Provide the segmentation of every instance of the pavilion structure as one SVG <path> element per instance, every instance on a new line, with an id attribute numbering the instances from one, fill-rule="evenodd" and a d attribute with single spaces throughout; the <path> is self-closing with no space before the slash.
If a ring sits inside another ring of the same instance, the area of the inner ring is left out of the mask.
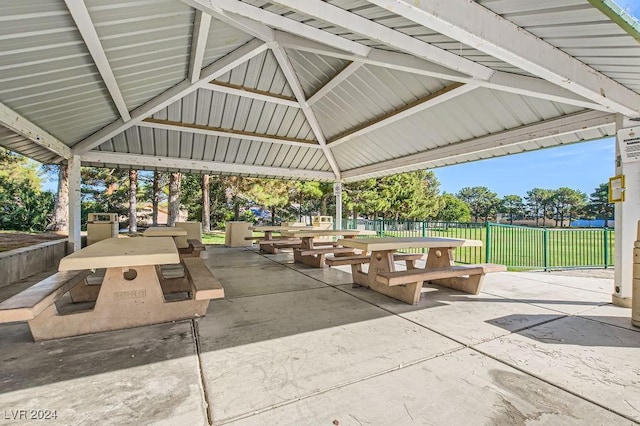
<path id="1" fill-rule="evenodd" d="M 610 0 L 329 0 L 150 0 L 128 1 L 96 0 L 3 0 L 0 9 L 0 146 L 45 163 L 68 163 L 70 174 L 70 240 L 76 249 L 80 246 L 80 165 L 87 165 L 336 182 L 339 207 L 341 183 L 397 173 L 461 163 L 616 135 L 619 130 L 639 126 L 640 106 L 640 24 Z M 633 248 L 640 211 L 640 162 L 624 161 L 620 151 L 615 157 L 616 175 L 626 175 L 625 201 L 616 204 L 616 271 L 614 304 L 631 304 Z M 340 226 L 340 207 L 335 221 Z"/>

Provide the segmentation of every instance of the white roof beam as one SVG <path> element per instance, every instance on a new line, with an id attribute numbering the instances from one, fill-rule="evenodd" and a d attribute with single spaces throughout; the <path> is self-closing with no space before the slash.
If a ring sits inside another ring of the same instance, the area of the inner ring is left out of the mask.
<path id="1" fill-rule="evenodd" d="M 405 0 L 369 0 L 369 2 L 472 47 L 547 80 L 555 84 L 631 118 L 640 117 L 640 95 L 609 78 L 573 57 L 475 2 L 466 0 L 422 0 L 418 2 Z"/>
<path id="2" fill-rule="evenodd" d="M 386 114 L 369 122 L 364 123 L 348 131 L 328 142 L 328 147 L 333 148 L 352 139 L 363 135 L 391 124 L 410 116 L 430 108 L 471 91 L 478 87 L 476 84 L 472 83 L 467 84 L 455 83 L 441 90 L 419 99 L 411 103 L 404 107 Z"/>
<path id="3" fill-rule="evenodd" d="M 207 0 L 179 0 L 183 3 L 214 17 L 219 20 L 228 24 L 260 40 L 265 41 L 269 41 L 273 40 L 273 30 L 267 26 L 257 21 L 229 13 L 213 5 L 211 1 Z"/>
<path id="4" fill-rule="evenodd" d="M 340 181 L 340 169 L 332 153 L 328 147 L 323 133 L 315 114 L 307 102 L 303 89 L 291 63 L 284 49 L 280 47 L 276 47 L 271 49 L 286 78 L 306 118 L 308 123 L 312 130 L 335 175 L 336 180 Z"/>
<path id="5" fill-rule="evenodd" d="M 120 120 L 115 121 L 72 147 L 75 155 L 82 154 L 101 144 L 167 106 L 205 85 L 211 80 L 220 76 L 266 50 L 268 46 L 261 41 L 255 39 L 240 47 L 202 70 L 199 81 L 192 83 L 187 79 L 155 97 L 133 111 L 131 120 L 127 122 Z"/>
<path id="6" fill-rule="evenodd" d="M 116 80 L 88 11 L 83 0 L 64 0 L 85 43 L 112 99 L 123 121 L 127 121 L 131 119 L 127 106 Z"/>
<path id="7" fill-rule="evenodd" d="M 324 55 L 350 61 L 361 61 L 365 64 L 372 65 L 405 72 L 464 83 L 473 83 L 486 88 L 569 104 L 586 108 L 612 112 L 610 108 L 589 100 L 543 79 L 499 71 L 495 71 L 489 80 L 479 80 L 411 55 L 407 54 L 376 49 L 372 49 L 368 56 L 364 58 L 335 49 L 325 47 L 323 44 L 313 42 L 294 35 L 276 31 L 276 42 L 281 46 L 320 55 Z"/>
<path id="8" fill-rule="evenodd" d="M 227 129 L 201 125 L 184 123 L 148 118 L 138 124 L 141 127 L 145 127 L 206 135 L 233 138 L 244 140 L 254 141 L 278 144 L 296 146 L 315 149 L 320 149 L 320 146 L 314 141 L 292 138 L 280 137 L 264 134 Z"/>
<path id="9" fill-rule="evenodd" d="M 277 4 L 299 12 L 311 17 L 322 20 L 355 33 L 419 57 L 482 80 L 488 80 L 494 72 L 492 69 L 410 36 L 320 0 L 270 0 L 271 3 Z"/>
<path id="10" fill-rule="evenodd" d="M 352 62 L 344 68 L 339 72 L 324 85 L 320 88 L 308 99 L 307 103 L 311 106 L 323 97 L 330 92 L 357 70 L 365 64 L 359 61 L 360 62 Z"/>
<path id="11" fill-rule="evenodd" d="M 195 83 L 200 78 L 200 74 L 204 58 L 204 55 L 211 22 L 211 15 L 204 13 L 200 10 L 196 10 L 196 13 L 194 21 L 192 38 L 188 73 L 191 83 Z"/>
<path id="12" fill-rule="evenodd" d="M 0 124 L 14 132 L 30 140 L 36 144 L 65 159 L 70 159 L 72 156 L 71 148 L 55 137 L 0 102 Z"/>
<path id="13" fill-rule="evenodd" d="M 192 0 L 204 6 L 210 5 L 225 12 L 239 15 L 281 30 L 295 34 L 299 34 L 305 37 L 335 48 L 361 56 L 367 56 L 371 49 L 364 45 L 299 22 L 294 20 L 236 0 Z M 271 41 L 275 38 L 272 34 Z"/>
<path id="14" fill-rule="evenodd" d="M 274 103 L 284 105 L 288 107 L 300 108 L 300 106 L 296 100 L 289 97 L 258 90 L 236 85 L 214 81 L 201 87 L 204 89 L 230 94 L 232 95 L 254 99 L 270 103 Z"/>
<path id="15" fill-rule="evenodd" d="M 208 161 L 161 157 L 146 155 L 133 155 L 126 153 L 118 153 L 102 151 L 91 151 L 81 155 L 81 162 L 88 163 L 109 164 L 134 167 L 140 169 L 153 169 L 157 168 L 185 170 L 195 170 L 210 173 L 220 173 L 236 175 L 244 175 L 263 176 L 279 178 L 289 178 L 320 181 L 332 181 L 336 178 L 332 172 L 312 170 L 273 167 L 225 163 L 213 161 Z"/>
<path id="16" fill-rule="evenodd" d="M 588 111 L 565 116 L 558 118 L 524 126 L 507 131 L 439 147 L 403 157 L 345 171 L 342 175 L 345 181 L 355 181 L 375 176 L 386 175 L 413 170 L 422 169 L 437 160 L 453 158 L 473 152 L 476 153 L 523 143 L 606 126 L 615 122 L 615 114 L 597 111 Z"/>

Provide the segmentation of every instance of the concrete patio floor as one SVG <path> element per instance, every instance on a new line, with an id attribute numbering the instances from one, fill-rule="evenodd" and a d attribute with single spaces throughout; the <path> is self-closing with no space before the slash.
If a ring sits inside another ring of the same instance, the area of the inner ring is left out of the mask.
<path id="1" fill-rule="evenodd" d="M 435 425 L 500 425 L 545 424 L 607 425 L 640 423 L 640 330 L 630 326 L 630 310 L 611 306 L 612 279 L 541 273 L 501 273 L 487 276 L 483 292 L 476 296 L 434 286 L 426 289 L 418 306 L 410 306 L 363 288 L 352 288 L 348 268 L 313 269 L 293 263 L 291 254 L 261 255 L 252 250 L 208 246 L 203 259 L 224 285 L 227 298 L 211 302 L 206 318 L 38 343 L 33 343 L 26 323 L 0 324 L 0 424 L 29 424 L 11 417 L 22 410 L 55 410 L 58 417 L 47 424 L 115 424 L 370 425 L 430 424 Z M 21 287 L 0 290 L 0 300 Z"/>

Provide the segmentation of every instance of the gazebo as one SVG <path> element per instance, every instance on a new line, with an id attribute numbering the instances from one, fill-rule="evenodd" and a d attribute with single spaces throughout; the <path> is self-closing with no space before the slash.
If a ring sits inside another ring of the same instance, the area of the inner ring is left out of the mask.
<path id="1" fill-rule="evenodd" d="M 117 2 L 101 0 L 47 0 L 39 2 L 4 0 L 0 6 L 0 145 L 44 163 L 67 162 L 70 173 L 70 240 L 76 249 L 80 246 L 80 165 L 87 165 L 325 181 L 335 182 L 339 207 L 341 183 L 407 171 L 461 163 L 616 135 L 622 129 L 632 128 L 640 115 L 640 24 L 610 0 L 559 0 L 555 1 L 471 0 L 304 0 L 149 0 Z M 622 161 L 618 147 L 615 175 L 626 175 L 625 201 L 616 204 L 616 273 L 613 303 L 630 306 L 636 220 L 640 217 L 640 162 Z"/>

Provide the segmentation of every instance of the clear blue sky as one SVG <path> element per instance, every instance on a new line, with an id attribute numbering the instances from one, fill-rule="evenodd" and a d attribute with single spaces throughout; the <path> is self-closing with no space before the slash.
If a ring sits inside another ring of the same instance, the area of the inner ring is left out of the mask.
<path id="1" fill-rule="evenodd" d="M 441 190 L 455 194 L 462 188 L 468 186 L 485 186 L 502 196 L 514 194 L 524 197 L 527 191 L 535 187 L 547 189 L 556 189 L 564 186 L 583 191 L 589 196 L 599 184 L 608 182 L 609 177 L 614 176 L 614 155 L 615 147 L 613 137 L 602 140 L 573 144 L 513 155 L 440 168 L 433 170 L 441 184 Z"/>
<path id="2" fill-rule="evenodd" d="M 564 186 L 583 191 L 588 195 L 601 183 L 607 182 L 609 178 L 614 175 L 614 138 L 564 146 L 492 159 L 441 168 L 434 170 L 441 184 L 441 189 L 446 192 L 455 193 L 465 186 L 485 186 L 502 196 L 513 194 L 524 196 L 527 191 L 535 187 L 554 189 Z M 617 4 L 636 18 L 640 18 L 640 0 L 616 0 Z"/>

